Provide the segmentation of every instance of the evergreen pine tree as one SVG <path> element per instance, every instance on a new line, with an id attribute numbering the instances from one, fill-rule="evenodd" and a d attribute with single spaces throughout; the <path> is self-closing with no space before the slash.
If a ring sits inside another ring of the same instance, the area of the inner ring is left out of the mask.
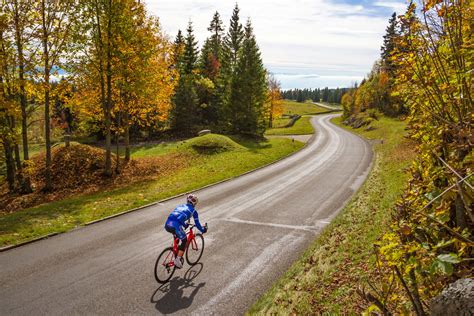
<path id="1" fill-rule="evenodd" d="M 218 11 L 214 15 L 209 27 L 208 28 L 212 35 L 205 42 L 202 49 L 200 63 L 201 73 L 210 79 L 215 83 L 215 79 L 219 72 L 222 57 L 223 43 L 223 24 L 221 20 Z"/>
<path id="2" fill-rule="evenodd" d="M 236 75 L 235 72 L 237 61 L 241 48 L 244 35 L 243 32 L 243 28 L 239 20 L 239 9 L 236 4 L 230 22 L 229 30 L 223 40 L 221 66 L 219 74 L 216 79 L 216 105 L 218 109 L 219 121 L 221 125 L 220 129 L 226 132 L 233 130 L 231 121 L 232 119 L 232 114 L 230 100 L 232 92 L 231 89 L 231 84 Z"/>
<path id="3" fill-rule="evenodd" d="M 328 98 L 327 102 L 330 103 L 335 103 L 335 90 L 331 89 L 332 90 L 329 90 L 328 94 Z"/>
<path id="4" fill-rule="evenodd" d="M 212 48 L 212 52 L 216 59 L 220 59 L 221 55 L 222 47 L 222 40 L 224 29 L 223 23 L 218 12 L 216 11 L 215 13 L 208 29 L 212 34 L 210 38 L 210 44 Z"/>
<path id="5" fill-rule="evenodd" d="M 264 104 L 267 90 L 266 77 L 266 73 L 256 41 L 251 24 L 249 19 L 245 28 L 245 34 L 235 73 L 236 74 L 231 83 L 231 94 L 229 106 L 230 110 L 232 127 L 233 132 L 241 134 L 259 135 L 263 135 L 266 127 L 264 113 Z"/>
<path id="6" fill-rule="evenodd" d="M 201 52 L 200 63 L 199 61 L 200 73 L 205 77 L 212 81 L 212 90 L 206 89 L 199 89 L 199 97 L 201 106 L 203 123 L 215 125 L 218 121 L 222 103 L 217 89 L 221 67 L 223 39 L 223 24 L 217 11 L 215 13 L 208 29 L 211 33 L 210 38 L 206 39 Z"/>
<path id="7" fill-rule="evenodd" d="M 199 123 L 198 114 L 198 97 L 196 92 L 195 83 L 191 75 L 182 75 L 179 79 L 173 98 L 173 107 L 171 111 L 171 126 L 178 134 L 185 135 L 189 135 L 195 131 L 195 126 Z"/>
<path id="8" fill-rule="evenodd" d="M 388 27 L 386 29 L 386 33 L 383 37 L 383 45 L 381 48 L 381 52 L 382 64 L 384 68 L 388 73 L 390 78 L 394 78 L 395 74 L 395 67 L 394 63 L 391 59 L 392 56 L 396 47 L 396 41 L 399 36 L 397 18 L 395 11 L 390 18 Z"/>
<path id="9" fill-rule="evenodd" d="M 303 91 L 299 89 L 297 90 L 297 94 L 296 101 L 299 102 L 304 102 L 305 98 L 304 97 Z"/>
<path id="10" fill-rule="evenodd" d="M 195 69 L 197 65 L 198 55 L 197 42 L 193 33 L 192 21 L 190 21 L 188 25 L 187 31 L 187 35 L 185 39 L 184 45 L 183 60 L 183 74 L 189 75 L 193 74 Z"/>
<path id="11" fill-rule="evenodd" d="M 381 48 L 381 63 L 380 76 L 388 77 L 388 81 L 384 90 L 380 89 L 381 97 L 382 102 L 378 102 L 382 112 L 388 115 L 396 115 L 405 112 L 406 109 L 404 108 L 403 103 L 398 97 L 392 95 L 392 91 L 394 87 L 394 82 L 397 75 L 397 63 L 391 59 L 397 51 L 402 51 L 399 43 L 401 36 L 401 31 L 395 11 L 390 18 L 388 27 L 386 29 L 386 33 L 384 36 L 383 46 Z"/>
<path id="12" fill-rule="evenodd" d="M 182 69 L 182 58 L 184 50 L 184 38 L 182 34 L 181 30 L 178 30 L 178 33 L 176 37 L 174 42 L 173 53 L 173 58 L 174 64 L 179 73 Z"/>
<path id="13" fill-rule="evenodd" d="M 322 91 L 322 102 L 328 102 L 329 95 L 329 91 L 328 87 L 325 87 Z"/>
<path id="14" fill-rule="evenodd" d="M 196 79 L 195 70 L 197 67 L 197 42 L 195 39 L 191 22 L 190 21 L 187 30 L 187 35 L 184 41 L 184 51 L 179 59 L 181 66 L 178 68 L 179 72 L 179 79 L 173 99 L 173 107 L 171 111 L 171 127 L 178 133 L 185 134 L 189 134 L 193 132 L 196 125 L 200 124 L 200 121 L 198 108 L 199 102 L 196 90 Z M 182 37 L 179 32 L 176 41 L 178 44 L 182 42 Z"/>
<path id="15" fill-rule="evenodd" d="M 244 39 L 244 33 L 242 24 L 239 21 L 239 14 L 240 10 L 236 4 L 231 18 L 228 32 L 224 40 L 224 47 L 226 56 L 225 56 L 230 64 L 232 70 L 236 67 L 239 52 L 242 46 L 242 43 Z"/>
<path id="16" fill-rule="evenodd" d="M 318 88 L 319 89 L 315 89 L 314 97 L 313 101 L 316 102 L 320 102 L 321 97 L 320 93 L 320 89 Z"/>

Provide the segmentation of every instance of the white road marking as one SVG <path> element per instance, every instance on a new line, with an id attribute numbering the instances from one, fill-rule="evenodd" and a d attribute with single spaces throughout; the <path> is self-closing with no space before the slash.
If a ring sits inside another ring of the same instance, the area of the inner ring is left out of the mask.
<path id="1" fill-rule="evenodd" d="M 319 232 L 322 227 L 323 227 L 330 223 L 327 221 L 318 221 L 317 224 L 322 224 L 320 225 L 313 226 L 295 225 L 291 225 L 274 223 L 262 222 L 248 221 L 250 220 L 244 220 L 236 218 L 227 218 L 222 220 L 225 220 L 223 221 L 238 223 L 257 225 L 272 227 L 283 228 L 295 230 L 300 230 L 314 232 Z"/>
<path id="2" fill-rule="evenodd" d="M 265 273 L 272 268 L 272 262 L 276 262 L 278 261 L 283 249 L 291 249 L 303 240 L 303 236 L 296 236 L 293 234 L 289 234 L 284 236 L 267 247 L 256 257 L 252 260 L 246 268 L 242 271 L 224 288 L 218 292 L 215 296 L 211 298 L 203 305 L 198 309 L 191 313 L 193 315 L 209 315 L 213 314 L 213 311 L 218 310 L 217 305 L 222 304 L 229 300 L 233 300 L 251 280 L 253 280 L 259 275 Z"/>

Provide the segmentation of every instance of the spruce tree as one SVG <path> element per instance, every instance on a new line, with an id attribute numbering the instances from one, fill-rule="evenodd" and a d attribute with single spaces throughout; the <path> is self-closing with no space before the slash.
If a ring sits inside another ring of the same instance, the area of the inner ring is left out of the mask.
<path id="1" fill-rule="evenodd" d="M 250 20 L 248 20 L 245 30 L 245 35 L 242 43 L 242 47 L 235 72 L 235 76 L 231 83 L 231 94 L 229 106 L 230 110 L 232 129 L 234 133 L 256 135 L 263 135 L 266 126 L 264 115 L 264 106 L 267 90 L 266 77 L 266 73 L 261 56 L 253 31 Z"/>
<path id="2" fill-rule="evenodd" d="M 198 114 L 198 99 L 193 78 L 189 75 L 182 75 L 179 79 L 173 98 L 173 107 L 171 113 L 171 127 L 177 134 L 188 135 L 195 131 L 195 126 L 199 123 Z"/>
<path id="3" fill-rule="evenodd" d="M 187 35 L 184 41 L 184 50 L 180 58 L 178 58 L 180 65 L 178 68 L 179 72 L 179 79 L 173 99 L 173 107 L 171 111 L 171 126 L 177 133 L 184 134 L 189 134 L 193 132 L 196 126 L 200 124 L 200 121 L 198 107 L 199 102 L 196 90 L 196 78 L 195 71 L 197 67 L 197 60 L 198 56 L 197 51 L 197 42 L 194 37 L 192 24 L 190 21 L 187 30 Z M 176 41 L 179 45 L 182 39 L 179 32 Z"/>
<path id="4" fill-rule="evenodd" d="M 200 104 L 202 115 L 203 123 L 207 125 L 216 125 L 220 115 L 222 104 L 219 94 L 216 88 L 218 84 L 221 67 L 223 38 L 223 24 L 217 11 L 215 13 L 208 29 L 211 33 L 211 35 L 205 42 L 201 51 L 201 55 L 199 65 L 201 75 L 208 79 L 212 82 L 212 90 L 208 89 L 199 89 L 198 94 L 199 94 Z"/>
<path id="5" fill-rule="evenodd" d="M 384 36 L 383 46 L 381 48 L 381 63 L 380 76 L 388 76 L 388 83 L 383 90 L 380 88 L 381 98 L 382 102 L 379 102 L 379 107 L 384 114 L 391 115 L 397 115 L 406 111 L 401 100 L 397 96 L 392 96 L 392 92 L 394 88 L 394 82 L 397 75 L 397 63 L 391 59 L 397 52 L 401 50 L 399 43 L 401 35 L 401 32 L 395 11 L 390 18 L 388 27 L 386 29 L 386 33 Z"/>
<path id="6" fill-rule="evenodd" d="M 185 39 L 184 45 L 183 62 L 183 74 L 189 75 L 193 74 L 195 69 L 197 65 L 198 55 L 197 42 L 193 33 L 193 28 L 191 20 L 188 25 L 187 31 L 187 35 Z"/>
<path id="7" fill-rule="evenodd" d="M 215 82 L 220 69 L 222 56 L 223 44 L 223 34 L 224 28 L 218 12 L 217 11 L 214 15 L 212 20 L 208 29 L 211 33 L 211 37 L 206 40 L 201 51 L 200 66 L 202 74 L 210 79 Z"/>
<path id="8" fill-rule="evenodd" d="M 238 55 L 240 50 L 242 46 L 242 43 L 244 39 L 244 33 L 242 24 L 239 21 L 239 14 L 240 10 L 236 4 L 231 18 L 228 32 L 224 40 L 224 46 L 226 57 L 230 63 L 231 69 L 234 69 L 237 63 Z"/>
<path id="9" fill-rule="evenodd" d="M 329 89 L 330 88 L 326 87 L 322 90 L 322 102 L 328 102 L 329 94 Z"/>
<path id="10" fill-rule="evenodd" d="M 174 42 L 173 57 L 174 63 L 179 72 L 181 70 L 182 62 L 182 57 L 184 50 L 184 38 L 180 29 L 178 32 Z"/>
<path id="11" fill-rule="evenodd" d="M 221 55 L 222 47 L 222 40 L 224 29 L 223 23 L 218 12 L 216 11 L 215 13 L 208 29 L 212 34 L 210 38 L 210 43 L 212 50 L 212 52 L 215 57 L 215 58 L 220 59 Z"/>
<path id="12" fill-rule="evenodd" d="M 395 65 L 391 58 L 393 55 L 396 48 L 396 42 L 400 35 L 398 31 L 398 26 L 396 13 L 394 12 L 390 18 L 388 27 L 386 29 L 386 33 L 383 37 L 383 45 L 381 48 L 381 52 L 382 64 L 384 68 L 388 73 L 391 78 L 394 78 L 395 74 Z"/>
<path id="13" fill-rule="evenodd" d="M 302 90 L 298 89 L 297 94 L 296 101 L 299 102 L 304 102 L 305 100 L 305 98 Z"/>
<path id="14" fill-rule="evenodd" d="M 215 82 L 216 88 L 216 105 L 218 109 L 220 128 L 223 132 L 227 132 L 232 131 L 232 114 L 230 102 L 232 92 L 231 89 L 231 83 L 236 75 L 235 70 L 239 53 L 240 52 L 244 35 L 243 32 L 243 28 L 239 20 L 239 9 L 236 4 L 230 22 L 229 30 L 223 40 L 221 65 L 220 70 Z"/>

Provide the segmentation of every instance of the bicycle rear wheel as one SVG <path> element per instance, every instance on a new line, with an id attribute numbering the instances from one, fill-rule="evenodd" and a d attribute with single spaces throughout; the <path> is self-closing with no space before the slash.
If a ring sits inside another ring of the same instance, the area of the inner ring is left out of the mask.
<path id="1" fill-rule="evenodd" d="M 156 260 L 154 272 L 155 274 L 155 279 L 160 283 L 165 283 L 169 281 L 173 274 L 175 270 L 174 261 L 175 255 L 172 247 L 168 247 L 163 250 Z"/>
<path id="2" fill-rule="evenodd" d="M 203 234 L 196 234 L 194 239 L 187 245 L 186 254 L 186 260 L 189 265 L 195 265 L 200 259 L 202 255 L 204 248 L 204 239 L 202 235 Z"/>

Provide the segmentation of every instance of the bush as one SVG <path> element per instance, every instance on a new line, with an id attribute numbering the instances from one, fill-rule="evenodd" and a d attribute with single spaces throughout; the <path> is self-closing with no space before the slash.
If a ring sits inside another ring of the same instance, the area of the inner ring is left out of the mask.
<path id="1" fill-rule="evenodd" d="M 366 111 L 368 116 L 371 118 L 376 119 L 374 120 L 379 120 L 379 119 L 382 114 L 378 109 L 372 108 Z"/>

